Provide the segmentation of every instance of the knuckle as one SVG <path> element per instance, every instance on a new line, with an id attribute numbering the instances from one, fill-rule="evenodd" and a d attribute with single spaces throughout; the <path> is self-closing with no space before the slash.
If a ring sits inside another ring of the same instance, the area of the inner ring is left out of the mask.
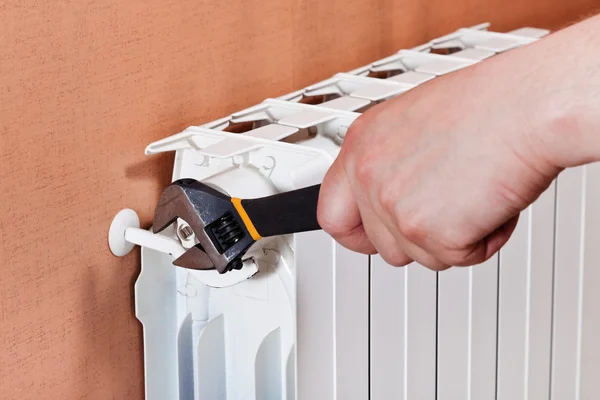
<path id="1" fill-rule="evenodd" d="M 470 248 L 466 248 L 463 250 L 456 251 L 452 251 L 448 253 L 447 258 L 452 265 L 459 266 L 468 266 L 472 265 L 479 264 L 485 261 L 486 254 L 485 247 L 481 246 L 471 246 Z"/>
<path id="2" fill-rule="evenodd" d="M 452 267 L 451 266 L 451 265 L 443 263 L 438 263 L 428 268 L 434 271 L 439 272 L 444 271 Z"/>
<path id="3" fill-rule="evenodd" d="M 355 173 L 357 181 L 362 185 L 368 185 L 372 182 L 376 172 L 375 173 L 374 163 L 370 162 L 367 156 L 362 155 L 357 161 L 356 166 Z"/>
<path id="4" fill-rule="evenodd" d="M 332 218 L 329 212 L 318 207 L 317 212 L 317 220 L 320 226 L 325 232 L 334 237 L 338 237 L 343 236 L 348 233 L 346 227 L 338 221 Z"/>
<path id="5" fill-rule="evenodd" d="M 442 271 L 447 269 L 451 266 L 443 260 L 438 259 L 430 255 L 427 255 L 422 258 L 424 259 L 416 260 L 420 263 L 419 264 L 431 270 L 436 271 Z"/>
<path id="6" fill-rule="evenodd" d="M 344 138 L 344 145 L 347 147 L 354 143 L 355 140 L 360 136 L 361 128 L 361 123 L 359 123 L 359 118 L 358 118 L 349 126 Z"/>
<path id="7" fill-rule="evenodd" d="M 444 257 L 455 265 L 466 257 L 471 257 L 476 254 L 469 254 L 472 253 L 473 244 L 477 239 L 472 230 L 467 227 L 456 223 L 453 228 L 440 233 L 438 240 L 438 245 L 442 250 Z"/>
<path id="8" fill-rule="evenodd" d="M 396 215 L 397 211 L 396 209 L 398 204 L 398 197 L 393 189 L 396 187 L 393 185 L 384 185 L 381 189 L 379 195 L 379 200 L 380 204 L 384 211 L 391 215 Z"/>
<path id="9" fill-rule="evenodd" d="M 370 124 L 371 118 L 369 114 L 363 113 L 354 120 L 350 126 L 346 134 L 346 139 L 354 140 L 356 137 L 360 137 Z"/>
<path id="10" fill-rule="evenodd" d="M 326 232 L 330 234 L 332 234 L 337 231 L 338 227 L 336 223 L 329 218 L 328 213 L 321 208 L 317 208 L 317 220 L 321 228 Z"/>
<path id="11" fill-rule="evenodd" d="M 444 254 L 439 257 L 442 259 L 445 264 L 450 265 L 456 266 L 460 265 L 462 260 L 465 260 L 459 256 L 455 254 Z"/>
<path id="12" fill-rule="evenodd" d="M 398 229 L 403 236 L 410 241 L 416 244 L 424 243 L 429 238 L 429 233 L 426 226 L 425 219 L 418 211 L 404 211 L 397 216 L 397 223 Z"/>
<path id="13" fill-rule="evenodd" d="M 379 253 L 382 259 L 388 264 L 395 267 L 404 267 L 414 261 L 411 258 L 404 254 L 398 251 L 385 251 Z"/>
<path id="14" fill-rule="evenodd" d="M 465 229 L 460 230 L 456 231 L 451 237 L 445 237 L 442 243 L 446 248 L 452 250 L 456 250 L 453 252 L 464 253 L 472 242 L 472 238 L 468 229 Z"/>
<path id="15" fill-rule="evenodd" d="M 457 266 L 461 265 L 465 260 L 465 253 L 463 252 L 459 252 L 453 251 L 455 252 L 447 252 L 441 255 L 440 258 L 447 264 Z"/>
<path id="16" fill-rule="evenodd" d="M 340 156 L 343 158 L 343 163 L 346 169 L 351 172 L 358 183 L 362 185 L 370 185 L 375 177 L 377 167 L 375 161 L 373 151 L 370 146 L 364 144 L 365 132 L 370 124 L 369 119 L 366 119 L 363 114 L 356 119 L 350 127 L 346 135 Z"/>
<path id="17" fill-rule="evenodd" d="M 361 139 L 364 137 L 364 133 L 367 129 L 367 126 L 369 123 L 363 115 L 362 115 L 355 119 L 349 127 L 344 138 L 343 148 L 352 149 L 359 147 Z"/>
<path id="18" fill-rule="evenodd" d="M 443 270 L 447 268 L 449 264 L 442 259 L 438 259 L 433 257 L 430 257 L 430 259 L 426 261 L 424 265 L 433 270 L 440 271 L 438 270 Z"/>

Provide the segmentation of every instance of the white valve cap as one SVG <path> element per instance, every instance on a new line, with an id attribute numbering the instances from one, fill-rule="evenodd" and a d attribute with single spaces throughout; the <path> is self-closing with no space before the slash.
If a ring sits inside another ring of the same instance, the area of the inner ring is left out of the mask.
<path id="1" fill-rule="evenodd" d="M 135 246 L 135 244 L 127 241 L 125 235 L 127 228 L 140 228 L 140 221 L 136 212 L 131 209 L 123 209 L 116 214 L 110 226 L 108 237 L 108 241 L 111 252 L 116 256 L 122 257 L 131 252 Z"/>

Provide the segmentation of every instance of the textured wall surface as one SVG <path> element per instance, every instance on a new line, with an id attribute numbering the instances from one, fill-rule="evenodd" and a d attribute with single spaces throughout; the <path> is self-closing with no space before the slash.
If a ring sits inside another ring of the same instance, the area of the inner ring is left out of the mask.
<path id="1" fill-rule="evenodd" d="M 303 0 L 221 1 L 199 0 L 67 1 L 3 0 L 0 4 L 0 399 L 143 399 L 142 330 L 133 313 L 133 285 L 139 270 L 139 249 L 123 259 L 112 257 L 105 237 L 113 215 L 124 206 L 136 209 L 147 227 L 160 189 L 170 181 L 172 156 L 145 157 L 142 151 L 149 142 L 259 102 L 266 97 L 284 94 L 343 70 L 347 70 L 466 25 L 490 21 L 494 30 L 505 30 L 526 25 L 555 28 L 590 12 L 599 0 L 458 0 Z"/>

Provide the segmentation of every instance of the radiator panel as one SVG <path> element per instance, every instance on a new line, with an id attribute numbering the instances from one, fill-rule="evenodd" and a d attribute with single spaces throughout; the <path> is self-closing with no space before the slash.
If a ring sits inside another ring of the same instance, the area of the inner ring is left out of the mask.
<path id="1" fill-rule="evenodd" d="M 368 256 L 349 251 L 341 246 L 335 246 L 336 265 L 334 282 L 335 286 L 335 348 L 336 374 L 335 378 L 337 399 L 367 399 L 369 395 L 369 278 L 370 268 Z"/>
<path id="2" fill-rule="evenodd" d="M 557 180 L 557 202 L 555 256 L 554 291 L 553 302 L 553 323 L 552 378 L 551 392 L 553 400 L 568 399 L 577 399 L 579 336 L 580 287 L 583 267 L 581 247 L 583 234 L 584 206 L 584 168 L 577 168 L 564 171 Z"/>
<path id="3" fill-rule="evenodd" d="M 580 375 L 579 389 L 575 393 L 582 399 L 588 399 L 597 398 L 598 388 L 598 378 L 600 374 L 600 346 L 598 340 L 600 336 L 600 313 L 597 308 L 600 303 L 600 247 L 598 243 L 600 236 L 600 180 L 600 165 L 594 164 L 585 168 L 584 222 L 583 261 L 584 267 L 580 279 L 580 307 L 579 316 L 580 342 L 578 352 L 580 361 L 578 366 Z"/>
<path id="4" fill-rule="evenodd" d="M 298 255 L 296 260 L 297 298 L 296 338 L 297 348 L 298 399 L 307 399 L 314 398 L 333 399 L 335 391 L 335 352 L 334 348 L 335 328 L 334 289 L 335 275 L 335 245 L 324 233 L 305 233 L 296 235 L 295 246 Z"/>
<path id="5" fill-rule="evenodd" d="M 522 213 L 518 224 L 510 240 L 500 252 L 498 340 L 498 400 L 537 399 L 548 398 L 550 366 L 550 350 L 553 259 L 554 209 L 554 186 L 551 186 L 535 203 Z"/>
<path id="6" fill-rule="evenodd" d="M 435 399 L 436 385 L 436 303 L 437 273 L 414 264 L 403 268 L 396 268 L 389 265 L 379 256 L 372 257 L 371 280 L 371 399 Z"/>
<path id="7" fill-rule="evenodd" d="M 437 396 L 438 400 L 449 399 L 483 399 L 494 398 L 496 385 L 497 298 L 498 280 L 498 254 L 475 268 L 454 268 L 439 274 L 438 291 L 438 311 Z"/>

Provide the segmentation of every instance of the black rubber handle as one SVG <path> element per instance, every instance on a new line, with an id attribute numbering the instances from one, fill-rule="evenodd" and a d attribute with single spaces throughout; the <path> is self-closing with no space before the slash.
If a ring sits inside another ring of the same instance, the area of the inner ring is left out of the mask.
<path id="1" fill-rule="evenodd" d="M 281 235 L 321 229 L 317 220 L 317 205 L 321 184 L 312 186 L 278 194 L 266 197 L 253 199 L 245 199 L 241 201 L 242 205 L 259 234 L 264 237 Z"/>

